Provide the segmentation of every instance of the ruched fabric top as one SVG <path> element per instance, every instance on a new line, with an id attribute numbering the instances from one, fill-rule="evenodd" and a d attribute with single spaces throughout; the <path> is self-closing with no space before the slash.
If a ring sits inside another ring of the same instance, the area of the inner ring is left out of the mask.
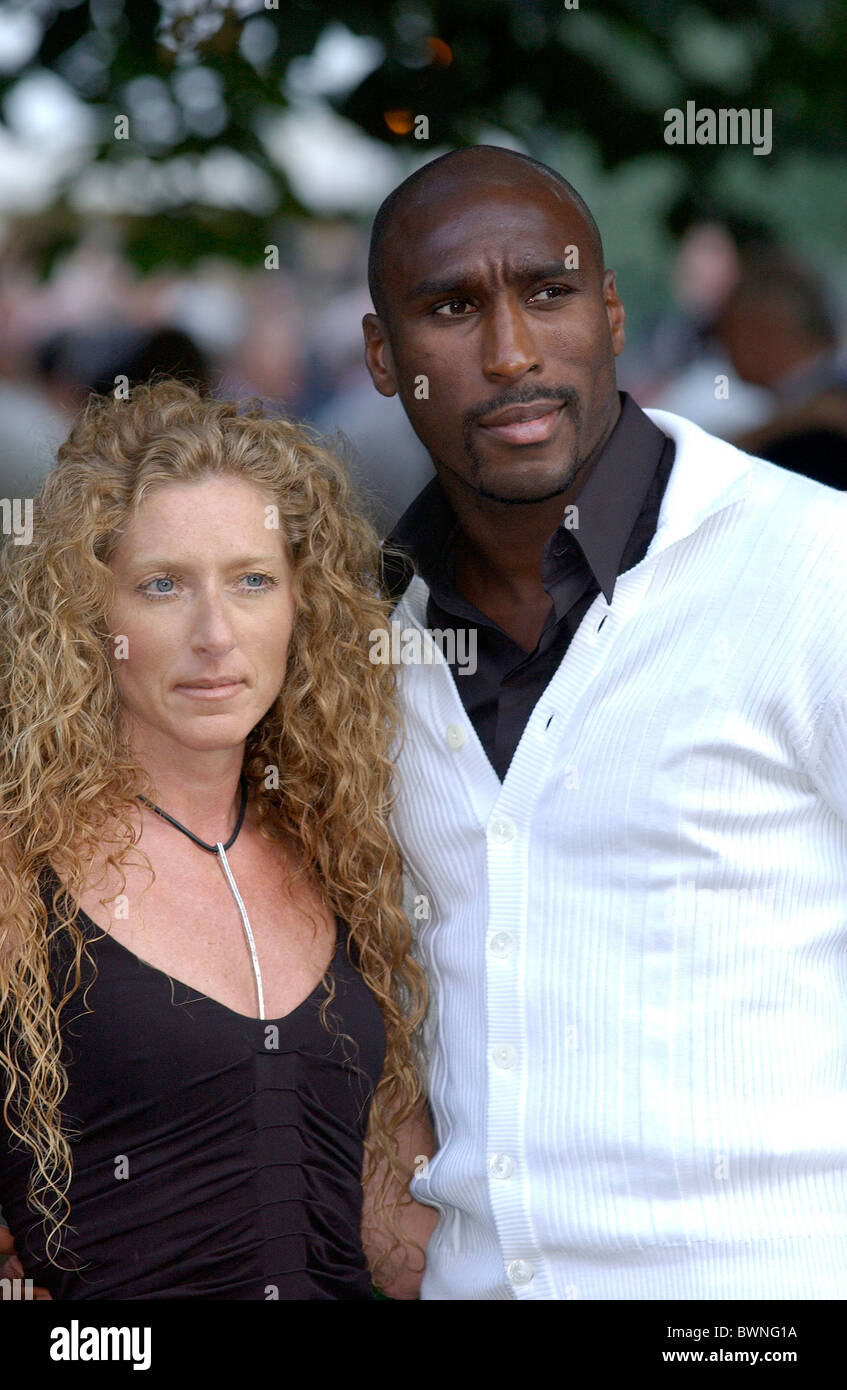
<path id="1" fill-rule="evenodd" d="M 318 1011 L 327 994 L 323 984 L 283 1019 L 263 1020 L 242 1016 L 148 965 L 77 911 L 98 968 L 83 1011 L 80 989 L 63 1011 L 61 1028 L 69 1088 L 61 1107 L 66 1124 L 76 1124 L 68 1245 L 77 1261 L 61 1255 L 62 1270 L 46 1258 L 41 1218 L 26 1205 L 30 1150 L 9 1144 L 9 1132 L 0 1121 L 0 1202 L 27 1274 L 59 1299 L 102 1299 L 341 1300 L 373 1297 L 360 1236 L 363 1144 L 372 1095 L 383 1067 L 385 1038 L 379 1005 L 348 958 L 346 929 L 339 919 L 339 937 L 331 968 L 336 990 L 323 1023 Z M 84 963 L 83 988 L 95 973 Z"/>

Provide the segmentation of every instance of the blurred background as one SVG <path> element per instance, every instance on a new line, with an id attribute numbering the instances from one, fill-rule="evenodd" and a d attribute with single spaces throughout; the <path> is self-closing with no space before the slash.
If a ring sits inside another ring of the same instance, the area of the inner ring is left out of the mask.
<path id="1" fill-rule="evenodd" d="M 401 0 L 382 4 L 267 0 L 0 0 L 0 497 L 32 495 L 84 395 L 159 371 L 176 372 L 225 397 L 260 396 L 268 407 L 344 433 L 346 453 L 384 532 L 432 473 L 399 405 L 375 394 L 362 362 L 360 318 L 370 307 L 365 275 L 369 222 L 384 195 L 410 171 L 449 148 L 480 142 L 507 146 L 545 160 L 575 184 L 595 212 L 628 314 L 628 346 L 620 362 L 620 381 L 639 403 L 677 411 L 714 432 L 837 487 L 847 487 L 847 166 L 847 6 L 840 0 L 681 1 L 677 0 Z M 665 111 L 700 107 L 772 110 L 773 149 L 763 156 L 744 146 L 666 144 Z"/>

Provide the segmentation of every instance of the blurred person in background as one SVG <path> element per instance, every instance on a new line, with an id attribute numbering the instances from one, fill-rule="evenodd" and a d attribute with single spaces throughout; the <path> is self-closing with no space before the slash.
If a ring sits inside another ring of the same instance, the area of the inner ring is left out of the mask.
<path id="1" fill-rule="evenodd" d="M 363 504 L 381 537 L 385 535 L 435 473 L 429 455 L 415 434 L 398 398 L 374 398 L 373 386 L 361 352 L 361 320 L 371 301 L 366 289 L 350 291 L 325 308 L 315 326 L 315 341 L 320 344 L 322 360 L 328 363 L 336 386 L 330 398 L 316 411 L 313 418 L 320 429 L 330 435 L 339 432 L 350 450 L 349 465 L 358 482 Z"/>
<path id="2" fill-rule="evenodd" d="M 228 400 L 260 399 L 269 412 L 301 417 L 304 413 L 307 356 L 303 315 L 290 275 L 282 270 L 256 272 L 243 278 L 241 283 L 242 305 L 238 335 L 221 365 L 221 381 L 215 392 Z"/>
<path id="3" fill-rule="evenodd" d="M 0 379 L 0 497 L 33 498 L 49 470 L 57 448 L 67 434 L 68 417 L 34 381 Z"/>
<path id="4" fill-rule="evenodd" d="M 0 313 L 5 324 L 0 349 L 0 495 L 32 498 L 46 477 L 75 414 L 88 392 L 112 392 L 119 377 L 131 383 L 146 380 L 154 373 L 177 377 L 209 389 L 213 358 L 180 322 L 179 279 L 165 273 L 139 279 L 115 248 L 106 228 L 93 228 L 74 249 L 58 259 L 47 278 L 40 278 L 31 264 L 8 257 L 0 277 Z"/>
<path id="5" fill-rule="evenodd" d="M 33 359 L 33 340 L 43 330 L 43 320 L 37 315 L 45 296 L 33 268 L 10 257 L 0 269 L 0 426 L 0 497 L 23 498 L 34 496 L 55 458 L 56 450 L 66 435 L 71 421 L 67 411 L 51 398 L 37 376 Z"/>
<path id="6" fill-rule="evenodd" d="M 116 324 L 107 326 L 65 329 L 35 345 L 29 379 L 0 380 L 0 496 L 23 498 L 33 497 L 50 471 L 58 446 L 66 436 L 72 416 L 90 393 L 108 394 L 161 375 L 179 379 L 208 392 L 211 373 L 207 359 L 192 339 L 180 329 L 166 325 L 151 328 Z"/>
<path id="7" fill-rule="evenodd" d="M 102 395 L 118 393 L 159 375 L 181 380 L 207 393 L 210 385 L 209 364 L 196 343 L 181 329 L 167 325 L 150 328 L 116 325 L 73 332 L 67 331 L 40 344 L 36 356 L 40 377 L 54 397 L 76 412 L 91 393 Z"/>
<path id="8" fill-rule="evenodd" d="M 768 392 L 772 403 L 768 419 L 757 428 L 735 435 L 738 446 L 833 488 L 847 489 L 847 360 L 840 354 L 838 324 L 827 292 L 819 277 L 787 252 L 775 248 L 766 254 L 749 257 L 718 319 L 718 334 L 740 378 Z"/>
<path id="9" fill-rule="evenodd" d="M 716 333 L 716 320 L 740 273 L 740 252 L 734 231 L 724 221 L 695 219 L 682 231 L 671 271 L 670 282 L 673 302 L 660 317 L 625 377 L 639 403 L 681 415 L 725 439 L 761 421 L 766 413 L 766 394 L 747 384 L 739 377 Z M 751 236 L 753 231 L 741 223 L 739 234 Z"/>

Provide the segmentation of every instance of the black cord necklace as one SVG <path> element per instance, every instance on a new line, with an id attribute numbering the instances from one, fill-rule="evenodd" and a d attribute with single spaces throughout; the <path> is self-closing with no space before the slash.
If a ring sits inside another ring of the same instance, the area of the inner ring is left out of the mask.
<path id="1" fill-rule="evenodd" d="M 194 834 L 169 814 L 140 794 L 137 798 L 161 817 L 183 833 L 202 849 L 217 856 L 239 909 L 251 957 L 257 993 L 259 1019 L 265 1019 L 265 1012 L 262 979 L 254 938 L 245 907 L 227 859 L 226 852 L 234 843 L 243 825 L 248 796 L 248 785 L 243 773 L 240 780 L 241 794 L 240 810 L 235 828 L 226 844 L 219 842 L 213 845 L 208 844 Z"/>
<path id="2" fill-rule="evenodd" d="M 187 836 L 200 847 L 210 853 L 218 855 L 220 843 L 210 845 L 203 841 L 169 814 L 139 793 L 138 798 L 153 811 Z M 223 847 L 225 851 L 230 849 L 234 843 L 242 827 L 246 809 L 248 794 L 248 788 L 246 778 L 242 775 L 240 779 L 241 798 L 239 813 L 234 831 L 229 839 Z"/>

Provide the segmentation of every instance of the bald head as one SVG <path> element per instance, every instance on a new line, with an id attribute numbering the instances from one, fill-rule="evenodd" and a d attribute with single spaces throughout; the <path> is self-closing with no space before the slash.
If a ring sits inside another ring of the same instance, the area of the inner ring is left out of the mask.
<path id="1" fill-rule="evenodd" d="M 386 197 L 376 214 L 371 237 L 368 270 L 369 289 L 377 314 L 385 320 L 389 315 L 390 305 L 386 291 L 386 267 L 391 255 L 391 244 L 399 223 L 418 205 L 433 205 L 459 191 L 469 207 L 476 197 L 489 193 L 498 186 L 521 187 L 527 199 L 532 200 L 534 190 L 553 189 L 579 213 L 585 229 L 585 244 L 600 274 L 603 269 L 603 249 L 599 230 L 588 206 L 570 183 L 555 171 L 534 158 L 497 146 L 478 145 L 453 151 L 434 159 L 412 174 Z"/>

